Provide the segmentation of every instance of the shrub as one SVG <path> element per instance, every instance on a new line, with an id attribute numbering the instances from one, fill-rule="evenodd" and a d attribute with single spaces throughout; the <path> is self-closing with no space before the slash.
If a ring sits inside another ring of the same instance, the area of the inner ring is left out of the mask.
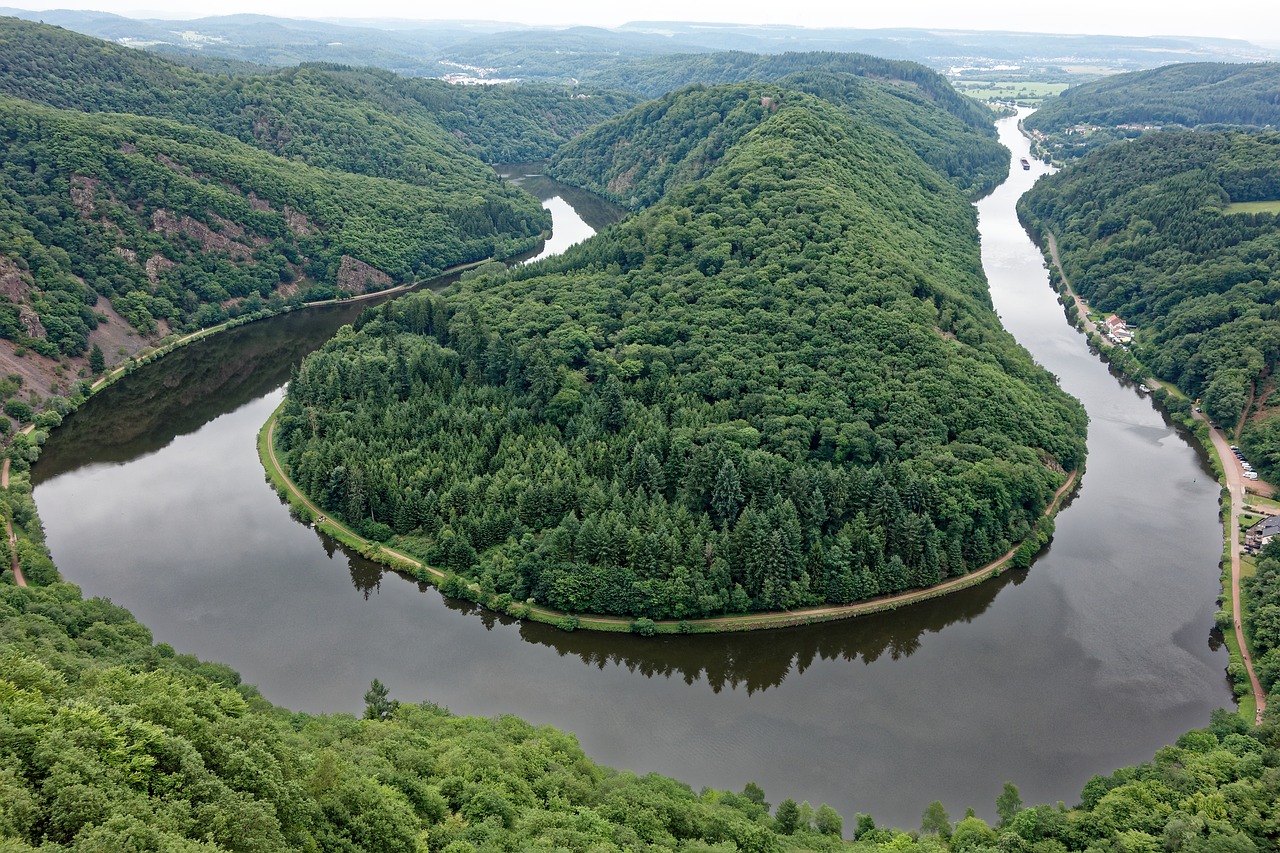
<path id="1" fill-rule="evenodd" d="M 657 627 L 655 622 L 651 619 L 647 617 L 640 617 L 632 622 L 630 628 L 631 632 L 647 637 L 654 636 L 657 632 Z"/>

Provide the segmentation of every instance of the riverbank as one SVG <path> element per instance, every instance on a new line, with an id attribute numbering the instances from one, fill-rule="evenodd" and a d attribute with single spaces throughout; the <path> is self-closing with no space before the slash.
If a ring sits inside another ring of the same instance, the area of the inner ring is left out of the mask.
<path id="1" fill-rule="evenodd" d="M 1219 565 L 1222 588 L 1219 603 L 1230 602 L 1230 626 L 1220 625 L 1230 658 L 1227 671 L 1232 680 L 1240 716 L 1256 724 L 1261 723 L 1268 697 L 1254 670 L 1251 652 L 1243 629 L 1244 613 L 1241 591 L 1242 570 L 1239 521 L 1249 491 L 1269 498 L 1274 491 L 1270 485 L 1261 481 L 1245 484 L 1238 467 L 1227 462 L 1231 454 L 1228 440 L 1187 398 L 1177 387 L 1147 375 L 1139 361 L 1123 349 L 1126 357 L 1119 366 L 1129 377 L 1152 389 L 1154 398 L 1169 417 L 1183 425 L 1209 459 L 1222 488 L 1218 514 L 1223 523 L 1223 555 Z M 1069 320 L 1085 333 L 1090 344 L 1098 349 L 1099 355 L 1112 364 L 1117 364 L 1113 354 L 1120 348 L 1105 339 L 1090 322 L 1088 305 L 1071 285 L 1062 266 L 1055 236 L 1050 231 L 1027 227 L 1028 234 L 1036 241 L 1050 266 L 1050 281 L 1062 298 Z"/>
<path id="2" fill-rule="evenodd" d="M 265 311 L 232 320 L 173 339 L 158 341 L 155 347 L 144 349 L 136 357 L 132 357 L 101 376 L 91 386 L 91 391 L 95 392 L 116 381 L 141 366 L 149 363 L 183 346 L 226 330 L 295 311 L 365 301 L 377 298 L 394 296 L 434 284 L 452 276 L 494 261 L 493 256 L 447 268 L 430 279 L 348 297 L 339 297 L 287 306 L 277 311 Z"/>
<path id="3" fill-rule="evenodd" d="M 761 630 L 834 621 L 893 610 L 911 604 L 936 598 L 976 585 L 1014 567 L 1015 556 L 1029 542 L 1038 541 L 1037 554 L 1052 538 L 1052 519 L 1079 481 L 1078 471 L 1070 472 L 1065 483 L 1056 491 L 1042 517 L 1049 522 L 1047 535 L 1039 522 L 1026 541 L 1020 542 L 999 558 L 977 570 L 927 588 L 850 604 L 680 620 L 657 620 L 564 612 L 529 602 L 513 602 L 509 595 L 487 596 L 478 585 L 459 576 L 437 569 L 383 544 L 365 538 L 325 514 L 291 479 L 275 452 L 274 432 L 282 402 L 259 431 L 258 451 L 269 481 L 290 504 L 292 515 L 358 551 L 363 557 L 380 563 L 401 574 L 438 587 L 445 596 L 461 598 L 516 618 L 545 623 L 570 631 L 578 629 L 637 633 L 643 635 L 709 633 Z"/>
<path id="4" fill-rule="evenodd" d="M 161 341 L 100 376 L 91 384 L 82 381 L 78 394 L 67 400 L 70 404 L 65 413 L 53 411 L 38 413 L 33 421 L 20 426 L 6 442 L 0 476 L 0 492 L 8 496 L 11 467 L 27 472 L 39 457 L 41 448 L 51 432 L 61 426 L 64 415 L 70 415 L 92 397 L 140 368 L 192 343 L 240 327 L 304 310 L 362 302 L 382 297 L 390 297 L 423 287 L 440 286 L 458 274 L 490 262 L 494 258 L 486 258 L 452 267 L 429 279 L 349 297 L 319 300 L 286 306 L 278 310 L 268 310 L 241 317 L 182 336 Z M 18 562 L 18 542 L 28 536 L 12 523 L 10 511 L 5 520 L 14 580 L 18 586 L 28 585 Z M 43 551 L 44 541 L 33 540 Z"/>

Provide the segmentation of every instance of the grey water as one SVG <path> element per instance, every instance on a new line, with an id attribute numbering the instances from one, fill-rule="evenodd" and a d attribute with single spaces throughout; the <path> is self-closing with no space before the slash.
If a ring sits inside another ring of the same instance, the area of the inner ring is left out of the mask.
<path id="1" fill-rule="evenodd" d="M 850 823 L 855 812 L 869 812 L 882 824 L 915 828 L 927 803 L 939 798 L 955 817 L 968 806 L 989 817 L 1005 780 L 1018 784 L 1025 802 L 1074 802 L 1090 776 L 1145 759 L 1232 699 L 1223 675 L 1227 656 L 1211 639 L 1221 538 L 1216 483 L 1196 452 L 1145 397 L 1112 376 L 1063 317 L 1038 253 L 1015 220 L 1014 202 L 1043 170 L 1016 168 L 1028 149 L 1011 119 L 998 125 L 1015 163 L 1008 181 L 978 205 L 985 264 L 996 308 L 1013 334 L 1085 404 L 1091 418 L 1088 469 L 1074 498 L 1058 518 L 1056 539 L 1032 567 L 945 598 L 854 621 L 742 635 L 644 638 L 558 630 L 512 620 L 454 601 L 364 561 L 292 518 L 263 477 L 255 434 L 281 399 L 291 367 L 363 306 L 300 312 L 237 329 L 167 356 L 95 397 L 51 435 L 35 472 L 35 494 L 55 560 L 65 578 L 131 609 L 160 642 L 234 667 L 272 701 L 299 711 L 360 713 L 369 681 L 379 677 L 402 701 L 430 700 L 463 714 L 512 714 L 574 732 L 593 759 L 620 768 L 672 775 L 693 785 L 736 789 L 756 780 L 774 804 L 785 797 L 832 804 Z M 582 215 L 571 188 L 526 179 L 525 186 L 545 199 L 558 196 Z"/>

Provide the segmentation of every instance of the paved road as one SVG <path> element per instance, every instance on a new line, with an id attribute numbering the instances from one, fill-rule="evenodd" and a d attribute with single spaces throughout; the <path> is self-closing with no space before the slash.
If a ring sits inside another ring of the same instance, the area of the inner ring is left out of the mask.
<path id="1" fill-rule="evenodd" d="M 1231 560 L 1232 612 L 1237 642 L 1240 648 L 1256 704 L 1256 722 L 1261 723 L 1266 704 L 1266 694 L 1257 678 L 1242 627 L 1241 582 L 1241 546 L 1239 534 L 1239 517 L 1244 508 L 1246 483 L 1251 491 L 1260 485 L 1266 489 L 1268 496 L 1272 491 L 1271 486 L 1261 481 L 1248 481 L 1243 478 L 1243 471 L 1230 448 L 1230 444 L 1223 432 L 1215 427 L 1210 427 L 1211 439 L 1223 463 L 1231 504 L 1227 522 L 1229 550 Z M 1202 421 L 1207 420 L 1202 413 L 1192 412 L 1195 418 Z"/>

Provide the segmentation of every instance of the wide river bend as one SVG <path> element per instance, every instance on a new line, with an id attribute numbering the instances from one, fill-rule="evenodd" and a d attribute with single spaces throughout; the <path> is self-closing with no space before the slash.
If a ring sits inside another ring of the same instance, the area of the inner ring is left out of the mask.
<path id="1" fill-rule="evenodd" d="M 161 642 L 234 667 L 273 701 L 297 710 L 360 712 L 369 681 L 377 676 L 403 701 L 430 700 L 463 714 L 512 714 L 575 732 L 593 758 L 616 767 L 670 774 L 693 784 L 739 789 L 754 779 L 775 803 L 786 797 L 832 804 L 851 822 L 855 812 L 870 812 L 880 823 L 915 828 L 927 803 L 939 798 L 955 817 L 969 805 L 990 818 L 1003 781 L 1018 783 L 1025 802 L 1075 801 L 1089 776 L 1142 760 L 1232 700 L 1223 675 L 1227 654 L 1211 640 L 1221 539 L 1216 483 L 1198 454 L 1138 391 L 1117 381 L 1064 319 L 1038 253 L 1015 220 L 1014 202 L 1044 170 L 1017 168 L 1028 149 L 1011 118 L 998 125 L 1015 163 L 1008 181 L 978 205 L 986 271 L 1002 321 L 1087 409 L 1091 418 L 1088 469 L 1075 498 L 1058 517 L 1056 539 L 1031 568 L 939 600 L 859 620 L 752 634 L 642 639 L 522 624 L 451 601 L 354 556 L 292 518 L 265 481 L 255 450 L 255 434 L 282 396 L 291 366 L 364 307 L 342 306 L 291 314 L 231 331 L 173 353 L 97 395 L 50 437 L 35 473 L 35 494 L 55 561 L 66 578 L 131 609 Z M 587 235 L 608 222 L 607 208 L 544 179 L 525 181 L 556 213 L 556 229 Z"/>

